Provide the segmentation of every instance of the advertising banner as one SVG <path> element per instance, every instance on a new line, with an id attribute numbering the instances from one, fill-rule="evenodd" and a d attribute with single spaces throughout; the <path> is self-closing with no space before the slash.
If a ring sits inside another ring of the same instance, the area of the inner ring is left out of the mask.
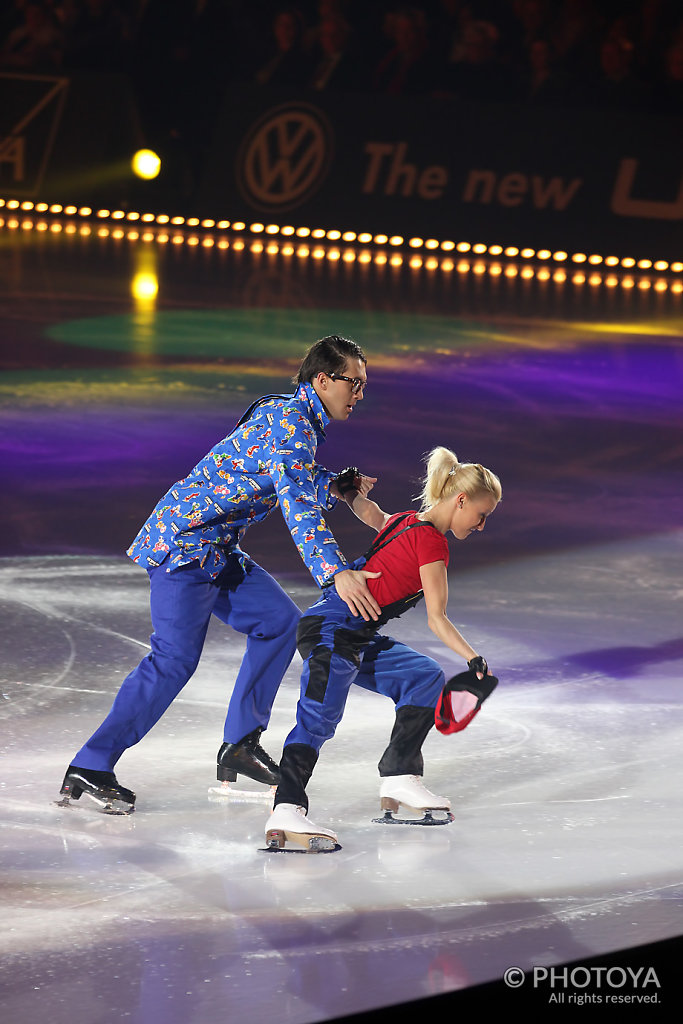
<path id="1" fill-rule="evenodd" d="M 253 88 L 228 93 L 197 199 L 201 214 L 347 230 L 407 234 L 433 238 L 553 248 L 678 259 L 683 253 L 683 119 L 631 116 L 626 113 L 463 103 L 447 100 L 364 97 L 352 95 L 281 96 Z"/>
<path id="2" fill-rule="evenodd" d="M 143 204 L 147 210 L 213 218 L 437 239 L 668 260 L 683 259 L 683 118 L 631 115 L 624 112 L 460 102 L 452 99 L 402 98 L 320 93 L 284 94 L 249 86 L 228 89 L 210 139 L 193 139 L 197 152 L 184 152 L 185 172 L 176 175 L 167 162 L 158 181 L 135 185 L 130 168 L 131 155 L 144 143 L 133 93 L 125 76 L 87 75 L 70 77 L 0 74 L 0 194 L 68 203 Z"/>

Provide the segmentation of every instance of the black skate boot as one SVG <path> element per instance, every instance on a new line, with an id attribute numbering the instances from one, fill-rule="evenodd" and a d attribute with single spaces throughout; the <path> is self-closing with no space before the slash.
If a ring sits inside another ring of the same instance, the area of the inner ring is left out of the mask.
<path id="1" fill-rule="evenodd" d="M 68 806 L 70 799 L 78 800 L 83 793 L 99 804 L 105 813 L 114 814 L 128 814 L 133 811 L 136 798 L 135 793 L 119 784 L 113 772 L 84 769 L 70 764 L 65 775 L 60 792 L 64 799 L 60 802 L 62 806 Z"/>
<path id="2" fill-rule="evenodd" d="M 221 782 L 235 782 L 238 774 L 243 775 L 255 781 L 271 786 L 278 785 L 280 778 L 279 767 L 260 745 L 258 741 L 263 730 L 258 728 L 237 743 L 224 743 L 219 750 L 217 758 L 217 779 Z"/>

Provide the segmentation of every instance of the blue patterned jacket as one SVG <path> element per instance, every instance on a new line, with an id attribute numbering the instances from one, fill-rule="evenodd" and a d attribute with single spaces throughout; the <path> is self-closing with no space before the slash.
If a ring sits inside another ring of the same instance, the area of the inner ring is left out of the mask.
<path id="1" fill-rule="evenodd" d="M 278 503 L 301 557 L 319 586 L 347 564 L 323 516 L 323 510 L 333 508 L 337 501 L 330 493 L 330 485 L 337 475 L 315 464 L 316 446 L 324 441 L 328 417 L 311 384 L 301 384 L 294 395 L 265 397 L 249 410 L 231 433 L 214 447 L 185 478 L 173 485 L 157 505 L 126 553 L 137 563 L 149 569 L 168 561 L 168 573 L 197 559 L 214 579 L 226 565 L 228 555 L 236 552 L 241 555 L 240 542 L 250 524 L 264 520 Z"/>

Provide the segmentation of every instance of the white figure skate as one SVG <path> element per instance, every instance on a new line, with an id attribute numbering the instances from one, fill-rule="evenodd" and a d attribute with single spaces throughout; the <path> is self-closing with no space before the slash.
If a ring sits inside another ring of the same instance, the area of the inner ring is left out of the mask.
<path id="1" fill-rule="evenodd" d="M 341 849 L 337 841 L 337 835 L 331 830 L 318 827 L 308 818 L 304 807 L 286 803 L 280 803 L 275 807 L 266 824 L 266 842 L 268 851 L 281 852 L 330 852 Z M 290 851 L 285 850 L 285 845 L 288 841 L 303 848 L 302 850 Z"/>
<path id="2" fill-rule="evenodd" d="M 453 821 L 454 817 L 450 810 L 450 799 L 431 793 L 424 785 L 420 776 L 403 775 L 386 777 L 381 780 L 380 791 L 380 804 L 385 816 L 372 820 L 376 823 L 389 824 L 422 825 L 443 825 Z M 396 818 L 392 815 L 398 811 L 401 805 L 424 814 L 422 818 Z M 433 811 L 441 812 L 438 817 L 434 817 Z"/>

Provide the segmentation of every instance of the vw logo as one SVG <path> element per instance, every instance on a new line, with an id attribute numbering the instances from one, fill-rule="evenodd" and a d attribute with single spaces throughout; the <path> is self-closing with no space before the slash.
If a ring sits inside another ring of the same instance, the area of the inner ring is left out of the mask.
<path id="1" fill-rule="evenodd" d="M 237 180 L 244 197 L 250 204 L 264 211 L 278 210 L 283 211 L 296 207 L 320 187 L 329 169 L 333 147 L 331 126 L 320 110 L 308 103 L 285 104 L 270 110 L 254 124 L 243 141 L 237 157 Z"/>

